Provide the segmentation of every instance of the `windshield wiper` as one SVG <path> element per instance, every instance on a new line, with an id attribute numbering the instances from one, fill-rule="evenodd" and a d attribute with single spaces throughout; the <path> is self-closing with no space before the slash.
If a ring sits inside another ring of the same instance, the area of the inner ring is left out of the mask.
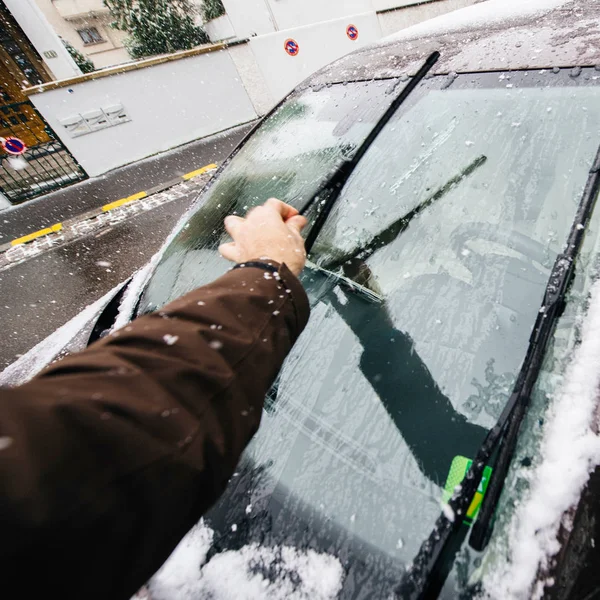
<path id="1" fill-rule="evenodd" d="M 565 297 L 574 274 L 575 265 L 600 188 L 600 146 L 595 156 L 564 251 L 557 257 L 548 281 L 542 305 L 529 340 L 529 345 L 512 393 L 497 422 L 486 436 L 466 476 L 448 503 L 449 508 L 438 517 L 434 528 L 428 539 L 423 543 L 411 567 L 405 574 L 395 593 L 403 600 L 415 600 L 433 596 L 432 584 L 443 586 L 443 577 L 439 578 L 439 573 L 448 557 L 445 552 L 453 536 L 458 532 L 479 485 L 484 470 L 494 452 L 498 449 L 496 464 L 486 491 L 477 522 L 472 531 L 470 544 L 477 549 L 483 548 L 489 539 L 491 521 L 515 447 L 520 426 L 526 413 L 532 391 L 539 374 L 547 347 L 557 321 L 564 309 Z"/>
<path id="2" fill-rule="evenodd" d="M 299 212 L 304 216 L 311 206 L 320 199 L 324 199 L 305 241 L 305 246 L 307 254 L 311 251 L 315 241 L 323 227 L 340 192 L 359 162 L 373 143 L 381 131 L 390 120 L 401 105 L 427 74 L 440 57 L 440 53 L 435 50 L 426 60 L 417 72 L 403 88 L 374 126 L 351 159 L 342 162 L 319 188 Z"/>

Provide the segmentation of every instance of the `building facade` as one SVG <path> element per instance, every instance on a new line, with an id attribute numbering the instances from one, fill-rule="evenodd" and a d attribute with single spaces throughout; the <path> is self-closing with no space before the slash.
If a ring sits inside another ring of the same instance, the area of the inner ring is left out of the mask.
<path id="1" fill-rule="evenodd" d="M 92 61 L 97 69 L 130 61 L 131 59 L 124 45 L 125 33 L 110 27 L 111 18 L 108 10 L 101 0 L 35 0 L 39 8 L 56 33 Z"/>

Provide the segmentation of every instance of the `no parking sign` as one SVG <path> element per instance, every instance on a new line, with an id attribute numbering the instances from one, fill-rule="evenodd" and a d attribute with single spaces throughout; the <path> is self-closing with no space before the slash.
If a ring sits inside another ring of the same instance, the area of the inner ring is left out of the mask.
<path id="1" fill-rule="evenodd" d="M 27 149 L 25 143 L 21 140 L 15 137 L 9 137 L 7 138 L 0 138 L 0 142 L 4 150 L 8 153 L 15 156 L 22 155 Z"/>
<path id="2" fill-rule="evenodd" d="M 351 24 L 347 26 L 346 32 L 349 39 L 353 41 L 357 40 L 359 35 L 358 29 L 355 25 Z"/>
<path id="3" fill-rule="evenodd" d="M 297 41 L 291 38 L 290 38 L 285 41 L 284 46 L 285 51 L 291 56 L 297 56 L 299 52 L 299 45 Z"/>

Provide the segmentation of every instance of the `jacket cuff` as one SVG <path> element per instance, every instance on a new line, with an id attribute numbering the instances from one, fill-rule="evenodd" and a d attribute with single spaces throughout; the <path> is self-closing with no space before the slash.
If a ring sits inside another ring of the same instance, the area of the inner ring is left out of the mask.
<path id="1" fill-rule="evenodd" d="M 293 300 L 300 332 L 305 328 L 309 318 L 310 312 L 310 307 L 307 294 L 301 282 L 289 269 L 283 262 L 279 269 L 280 276 L 283 281 L 291 291 L 292 300 Z"/>
<path id="2" fill-rule="evenodd" d="M 310 313 L 310 306 L 306 292 L 300 281 L 289 269 L 285 263 L 280 263 L 270 259 L 253 259 L 235 265 L 231 270 L 242 269 L 259 268 L 276 274 L 290 291 L 295 310 L 298 331 L 302 331 L 307 324 Z"/>

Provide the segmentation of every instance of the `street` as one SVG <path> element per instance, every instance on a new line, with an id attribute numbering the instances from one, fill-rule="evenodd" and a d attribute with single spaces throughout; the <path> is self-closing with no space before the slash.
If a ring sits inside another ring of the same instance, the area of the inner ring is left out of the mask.
<path id="1" fill-rule="evenodd" d="M 76 315 L 86 306 L 96 300 L 147 262 L 158 249 L 180 216 L 198 195 L 197 187 L 174 200 L 129 218 L 97 233 L 92 233 L 0 271 L 0 327 L 3 332 L 3 343 L 0 352 L 0 370 L 5 367 Z M 141 162 L 94 180 L 90 180 L 0 214 L 2 242 L 48 225 L 58 219 L 69 218 L 139 189 L 144 189 L 211 162 L 221 163 L 246 131 L 246 127 L 236 129 L 226 135 L 214 136 L 149 160 Z"/>

